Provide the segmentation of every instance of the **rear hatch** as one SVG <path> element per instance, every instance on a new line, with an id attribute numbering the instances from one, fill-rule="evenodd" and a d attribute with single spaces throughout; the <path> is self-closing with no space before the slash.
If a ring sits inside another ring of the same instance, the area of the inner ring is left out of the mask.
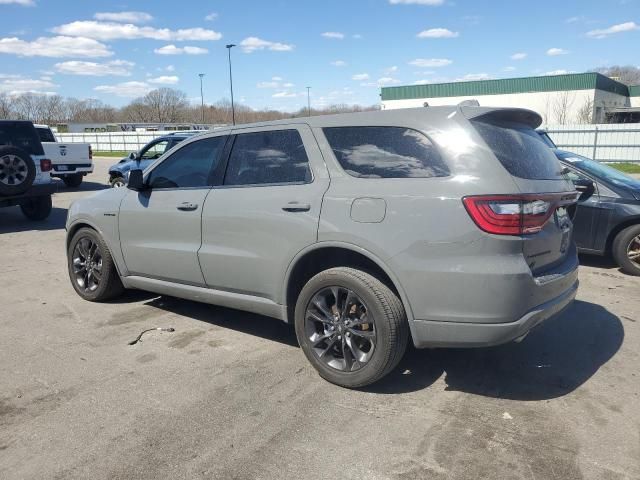
<path id="1" fill-rule="evenodd" d="M 572 219 L 575 213 L 577 195 L 573 186 L 563 172 L 563 168 L 553 152 L 540 137 L 535 130 L 541 123 L 541 117 L 532 111 L 517 109 L 477 109 L 465 108 L 465 114 L 491 151 L 511 176 L 519 194 L 512 200 L 506 199 L 493 204 L 491 212 L 506 213 L 515 211 L 513 200 L 520 202 L 523 227 L 521 233 L 524 257 L 535 275 L 541 274 L 562 263 L 566 256 L 572 252 Z"/>

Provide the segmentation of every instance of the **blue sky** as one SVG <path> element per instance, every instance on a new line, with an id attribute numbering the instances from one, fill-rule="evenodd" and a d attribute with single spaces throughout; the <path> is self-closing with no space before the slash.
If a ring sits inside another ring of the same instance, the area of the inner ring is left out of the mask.
<path id="1" fill-rule="evenodd" d="M 379 101 L 380 86 L 573 72 L 614 64 L 640 65 L 640 0 L 521 1 L 455 0 L 219 0 L 180 2 L 175 0 L 131 1 L 0 0 L 0 57 L 0 91 L 11 93 L 25 91 L 50 92 L 81 98 L 95 98 L 120 106 L 154 88 L 168 86 L 184 90 L 192 101 L 199 102 L 200 91 L 198 73 L 204 73 L 205 102 L 213 102 L 229 96 L 226 43 L 239 44 L 232 52 L 235 98 L 255 108 L 296 109 L 306 105 L 306 86 L 311 86 L 312 103 L 318 107 L 336 103 L 374 104 Z"/>

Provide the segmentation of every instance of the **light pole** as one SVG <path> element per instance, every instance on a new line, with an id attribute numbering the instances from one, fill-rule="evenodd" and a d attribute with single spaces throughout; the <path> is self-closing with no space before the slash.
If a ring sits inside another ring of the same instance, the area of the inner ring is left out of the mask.
<path id="1" fill-rule="evenodd" d="M 311 87 L 307 86 L 306 89 L 307 89 L 308 105 L 308 116 L 311 116 L 310 98 L 310 91 Z"/>
<path id="2" fill-rule="evenodd" d="M 235 124 L 235 110 L 234 106 L 233 85 L 232 76 L 231 53 L 231 48 L 235 47 L 237 45 L 233 44 L 227 44 L 226 47 L 228 50 L 229 71 L 230 85 L 231 96 L 232 118 L 232 122 L 234 126 Z"/>
<path id="3" fill-rule="evenodd" d="M 201 95 L 201 112 L 202 124 L 204 124 L 205 120 L 204 104 L 203 87 L 203 77 L 205 76 L 204 72 L 199 74 L 200 79 Z"/>

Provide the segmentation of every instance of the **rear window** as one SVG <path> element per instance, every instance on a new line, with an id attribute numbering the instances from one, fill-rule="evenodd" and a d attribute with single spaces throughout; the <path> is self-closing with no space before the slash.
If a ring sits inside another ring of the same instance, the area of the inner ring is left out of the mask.
<path id="1" fill-rule="evenodd" d="M 342 167 L 349 175 L 362 178 L 419 178 L 440 177 L 449 175 L 449 170 L 431 141 L 423 134 L 415 130 L 398 127 L 332 127 L 322 129 L 338 161 Z"/>
<path id="2" fill-rule="evenodd" d="M 55 137 L 50 129 L 46 128 L 42 128 L 36 127 L 37 132 L 41 142 L 51 142 L 55 143 L 56 141 Z"/>
<path id="3" fill-rule="evenodd" d="M 561 167 L 554 153 L 535 130 L 527 126 L 519 124 L 497 123 L 491 123 L 478 120 L 471 120 L 472 124 L 501 163 L 512 176 L 528 179 L 556 179 L 561 178 Z"/>
<path id="4" fill-rule="evenodd" d="M 0 124 L 0 145 L 6 145 L 21 148 L 31 155 L 45 155 L 39 138 L 35 128 L 30 122 L 5 122 Z"/>

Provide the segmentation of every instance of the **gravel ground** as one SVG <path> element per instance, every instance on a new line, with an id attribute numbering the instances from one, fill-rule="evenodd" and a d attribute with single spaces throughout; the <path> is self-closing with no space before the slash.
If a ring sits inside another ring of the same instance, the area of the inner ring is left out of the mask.
<path id="1" fill-rule="evenodd" d="M 106 185 L 106 168 L 114 159 L 96 159 L 96 171 L 76 192 L 62 189 L 54 198 L 54 212 L 45 223 L 28 223 L 17 209 L 0 209 L 0 365 L 0 478 L 13 479 L 196 479 L 279 479 L 283 478 L 390 479 L 640 479 L 640 279 L 623 275 L 605 259 L 583 258 L 578 299 L 564 315 L 538 328 L 521 343 L 487 349 L 409 351 L 398 369 L 382 382 L 362 391 L 349 391 L 324 382 L 306 362 L 290 327 L 269 318 L 134 291 L 112 304 L 94 304 L 82 301 L 70 286 L 65 267 L 64 225 L 68 203 Z M 143 328 L 174 327 L 175 333 L 150 332 L 135 346 L 127 345 Z"/>

